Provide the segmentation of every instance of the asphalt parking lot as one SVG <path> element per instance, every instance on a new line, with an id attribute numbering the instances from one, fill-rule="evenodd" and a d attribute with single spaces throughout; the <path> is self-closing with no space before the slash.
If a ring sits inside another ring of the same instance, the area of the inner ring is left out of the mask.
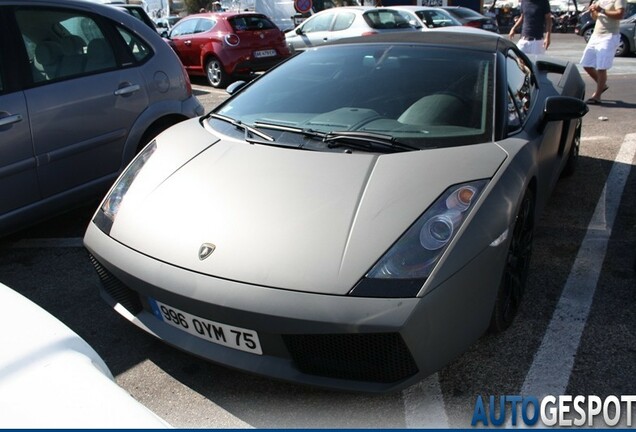
<path id="1" fill-rule="evenodd" d="M 636 172 L 632 169 L 636 150 L 636 126 L 633 119 L 636 106 L 636 57 L 619 58 L 610 72 L 605 104 L 591 107 L 583 123 L 580 165 L 572 177 L 560 180 L 536 229 L 530 279 L 519 316 L 509 330 L 499 335 L 484 335 L 471 349 L 436 374 L 402 392 L 380 395 L 333 392 L 284 383 L 221 367 L 173 349 L 148 336 L 112 311 L 98 296 L 98 281 L 80 239 L 98 201 L 0 241 L 0 281 L 35 301 L 86 339 L 102 356 L 123 388 L 175 427 L 224 428 L 369 428 L 470 427 L 477 396 L 504 395 L 636 395 Z M 585 44 L 575 35 L 554 35 L 550 54 L 577 61 Z M 224 91 L 208 88 L 202 80 L 193 79 L 194 92 L 208 110 L 228 97 Z M 585 76 L 588 96 L 592 91 L 592 81 Z"/>

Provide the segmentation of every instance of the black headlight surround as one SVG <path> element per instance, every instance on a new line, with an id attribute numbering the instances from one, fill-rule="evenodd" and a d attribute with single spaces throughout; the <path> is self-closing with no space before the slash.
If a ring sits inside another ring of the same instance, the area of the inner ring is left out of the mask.
<path id="1" fill-rule="evenodd" d="M 390 298 L 412 298 L 416 296 L 423 286 L 427 278 L 413 279 L 391 279 L 369 278 L 365 277 L 358 282 L 354 288 L 350 291 L 349 295 L 359 297 Z"/>
<path id="2" fill-rule="evenodd" d="M 113 225 L 113 220 L 107 217 L 100 207 L 94 217 L 92 221 L 99 229 L 107 235 L 109 235 Z"/>
<path id="3" fill-rule="evenodd" d="M 460 183 L 448 187 L 382 256 L 348 294 L 349 296 L 386 298 L 409 298 L 416 297 L 461 227 L 488 183 L 488 178 Z"/>

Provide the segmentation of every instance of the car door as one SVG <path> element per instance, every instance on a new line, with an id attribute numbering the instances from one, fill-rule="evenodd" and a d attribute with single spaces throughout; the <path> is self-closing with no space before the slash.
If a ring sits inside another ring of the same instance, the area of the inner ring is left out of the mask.
<path id="1" fill-rule="evenodd" d="M 15 52 L 10 52 L 12 46 L 7 42 L 16 39 L 6 34 L 9 30 L 3 21 L 6 16 L 6 10 L 0 7 L 0 220 L 7 213 L 37 201 L 40 197 L 37 180 L 36 164 L 31 137 L 26 99 L 24 94 L 17 84 L 16 77 L 10 65 L 19 63 L 20 59 L 16 59 Z"/>
<path id="2" fill-rule="evenodd" d="M 127 31 L 114 23 L 81 10 L 30 6 L 15 8 L 15 22 L 24 39 L 28 38 L 34 43 L 24 45 L 33 65 L 30 88 L 24 91 L 32 128 L 33 147 L 37 165 L 37 172 L 42 198 L 73 191 L 78 188 L 88 188 L 113 176 L 122 168 L 124 145 L 134 121 L 149 103 L 143 78 L 130 54 L 126 57 L 127 50 L 119 31 Z"/>
<path id="3" fill-rule="evenodd" d="M 200 19 L 196 18 L 185 19 L 177 23 L 170 32 L 169 38 L 174 49 L 181 60 L 182 63 L 187 70 L 198 67 L 201 68 L 199 54 L 200 49 L 194 41 L 196 30 Z"/>
<path id="4" fill-rule="evenodd" d="M 307 48 L 321 45 L 327 42 L 331 34 L 332 23 L 336 15 L 336 12 L 328 11 L 328 12 L 318 14 L 306 20 L 296 31 L 296 35 L 287 36 L 287 41 L 291 48 L 295 50 L 303 50 Z"/>
<path id="5" fill-rule="evenodd" d="M 506 67 L 509 96 L 508 111 L 508 127 L 511 134 L 516 133 L 529 118 L 533 104 L 544 103 L 545 96 L 539 92 L 547 90 L 537 89 L 532 71 L 529 66 L 529 62 L 517 52 L 511 49 L 506 55 Z M 542 133 L 531 133 L 528 139 L 532 140 L 532 145 L 536 147 L 538 174 L 537 178 L 538 184 L 539 196 L 546 197 L 559 177 L 559 167 L 563 162 L 565 156 L 564 151 L 564 143 L 562 136 L 564 122 L 557 121 L 547 123 Z"/>

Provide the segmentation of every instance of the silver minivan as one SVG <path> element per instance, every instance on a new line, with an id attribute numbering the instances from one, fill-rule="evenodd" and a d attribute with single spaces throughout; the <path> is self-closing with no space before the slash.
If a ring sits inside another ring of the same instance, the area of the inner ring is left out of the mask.
<path id="1" fill-rule="evenodd" d="M 56 214 L 103 193 L 138 151 L 164 129 L 183 120 L 203 114 L 203 107 L 193 94 L 189 79 L 177 56 L 156 32 L 139 20 L 114 7 L 80 0 L 0 0 L 0 236 Z"/>

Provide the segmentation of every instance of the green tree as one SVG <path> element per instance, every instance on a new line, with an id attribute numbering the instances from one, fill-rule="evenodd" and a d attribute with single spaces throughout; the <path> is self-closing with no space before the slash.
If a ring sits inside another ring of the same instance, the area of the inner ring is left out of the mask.
<path id="1" fill-rule="evenodd" d="M 186 5 L 187 14 L 198 13 L 201 8 L 208 10 L 210 9 L 210 1 L 208 0 L 184 0 L 185 5 Z"/>

